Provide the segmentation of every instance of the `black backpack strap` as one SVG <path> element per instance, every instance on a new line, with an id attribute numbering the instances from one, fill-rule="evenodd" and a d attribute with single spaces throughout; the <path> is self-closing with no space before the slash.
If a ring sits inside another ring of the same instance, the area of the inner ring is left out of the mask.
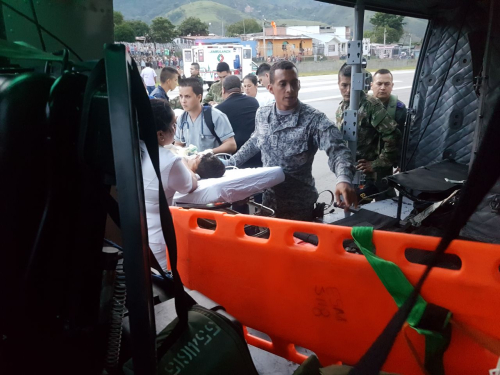
<path id="1" fill-rule="evenodd" d="M 353 375 L 377 375 L 385 362 L 400 331 L 415 303 L 423 285 L 431 270 L 437 263 L 451 242 L 458 237 L 461 229 L 465 224 L 485 195 L 489 192 L 500 176 L 500 153 L 497 148 L 500 143 L 500 102 L 497 102 L 477 155 L 465 184 L 459 201 L 455 208 L 444 235 L 436 249 L 433 253 L 429 263 L 410 296 L 393 317 L 384 330 L 355 366 L 348 374 Z"/>
<path id="2" fill-rule="evenodd" d="M 204 117 L 204 120 L 211 133 L 216 139 L 220 146 L 222 142 L 218 135 L 216 134 L 212 116 L 212 107 L 210 106 L 203 106 L 202 109 Z"/>

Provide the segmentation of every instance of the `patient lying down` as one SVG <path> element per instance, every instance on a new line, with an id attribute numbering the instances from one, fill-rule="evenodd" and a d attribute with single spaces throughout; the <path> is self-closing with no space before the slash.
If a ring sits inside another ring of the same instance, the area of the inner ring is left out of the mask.
<path id="1" fill-rule="evenodd" d="M 205 154 L 199 154 L 192 158 L 188 158 L 187 162 L 190 169 L 195 173 L 202 179 L 214 178 L 218 178 L 223 176 L 225 172 L 225 167 L 221 160 L 218 157 L 211 153 Z"/>

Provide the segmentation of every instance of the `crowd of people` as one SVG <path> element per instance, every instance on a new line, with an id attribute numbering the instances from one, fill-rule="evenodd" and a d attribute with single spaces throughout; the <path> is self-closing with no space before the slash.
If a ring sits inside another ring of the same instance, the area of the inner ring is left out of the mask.
<path id="1" fill-rule="evenodd" d="M 201 168 L 204 176 L 217 177 L 225 172 L 224 163 L 213 155 L 221 153 L 232 154 L 231 162 L 239 168 L 280 166 L 286 175 L 284 182 L 265 191 L 262 199 L 264 205 L 273 209 L 278 218 L 310 221 L 314 220 L 314 205 L 318 197 L 311 166 L 318 148 L 327 152 L 329 169 L 336 174 L 335 201 L 346 209 L 358 203 L 360 188 L 352 183 L 356 169 L 365 175 L 365 185 L 372 185 L 381 191 L 383 178 L 392 173 L 398 163 L 402 131 L 406 117 L 406 106 L 392 94 L 393 80 L 390 70 L 382 69 L 374 73 L 372 85 L 373 95 L 361 94 L 358 116 L 358 148 L 354 159 L 343 138 L 342 131 L 345 110 L 349 109 L 352 68 L 344 63 L 338 74 L 339 88 L 343 99 L 338 108 L 335 121 L 331 121 L 324 113 L 299 100 L 300 83 L 297 68 L 292 61 L 281 61 L 272 65 L 265 63 L 261 64 L 256 74 L 244 77 L 243 82 L 232 73 L 226 62 L 218 63 L 217 70 L 220 80 L 211 86 L 205 98 L 197 64 L 191 66 L 189 78 L 181 77 L 177 69 L 166 67 L 161 70 L 159 87 L 150 92 L 157 130 L 160 153 L 160 166 L 167 196 L 170 202 L 175 191 L 190 192 L 196 188 Z M 152 219 L 148 218 L 151 246 L 161 264 L 165 265 L 165 244 L 158 234 L 161 230 L 154 202 L 149 202 Z M 144 176 L 145 190 L 152 189 L 157 193 L 145 194 L 146 198 L 157 199 L 158 182 L 152 171 Z M 186 159 L 180 150 L 198 150 L 201 156 Z M 171 100 L 167 94 L 176 87 L 179 81 L 179 95 Z M 176 117 L 171 107 L 181 107 L 184 112 Z M 152 168 L 147 156 L 143 158 L 143 168 Z M 266 93 L 258 93 L 257 87 L 259 83 L 267 88 Z M 390 192 L 386 189 L 378 198 L 390 197 Z"/>
<path id="2" fill-rule="evenodd" d="M 177 48 L 171 44 L 149 43 L 143 43 L 139 42 L 135 43 L 130 43 L 122 42 L 126 47 L 131 57 L 135 60 L 136 64 L 142 68 L 145 68 L 147 63 L 149 63 L 152 69 L 156 70 L 166 67 L 176 67 L 183 68 L 183 63 L 182 58 L 176 56 Z"/>
<path id="3" fill-rule="evenodd" d="M 266 62 L 270 64 L 271 64 L 282 61 L 290 61 L 295 64 L 298 64 L 302 62 L 303 57 L 301 53 L 297 54 L 293 53 L 290 55 L 286 54 L 283 56 L 276 56 L 272 55 L 265 58 L 260 54 L 262 53 L 258 52 L 256 57 L 256 61 L 261 62 Z"/>

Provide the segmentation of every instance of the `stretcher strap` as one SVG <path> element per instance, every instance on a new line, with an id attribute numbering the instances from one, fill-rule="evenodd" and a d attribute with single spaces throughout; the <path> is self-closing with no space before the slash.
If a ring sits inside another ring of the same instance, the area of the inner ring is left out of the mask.
<path id="1" fill-rule="evenodd" d="M 444 374 L 443 359 L 443 355 L 450 341 L 450 327 L 449 322 L 452 315 L 450 311 L 438 306 L 432 304 L 428 304 L 419 294 L 417 300 L 407 319 L 408 324 L 420 334 L 425 335 L 425 360 L 424 367 L 431 374 Z M 374 247 L 372 242 L 373 228 L 369 227 L 354 227 L 351 232 L 354 240 L 374 270 L 386 289 L 392 296 L 398 307 L 401 307 L 414 290 L 413 286 L 407 279 L 399 267 L 394 263 L 383 259 L 374 254 Z"/>
<path id="2" fill-rule="evenodd" d="M 500 122 L 500 102 L 496 101 L 494 106 L 491 117 L 477 153 L 476 158 L 461 193 L 460 199 L 454 210 L 453 215 L 450 219 L 443 237 L 432 255 L 426 268 L 411 294 L 393 317 L 384 330 L 356 365 L 350 372 L 350 375 L 369 375 L 378 373 L 388 356 L 401 328 L 411 312 L 414 304 L 417 300 L 420 291 L 431 270 L 437 263 L 442 255 L 453 240 L 458 237 L 460 231 L 483 198 L 494 185 L 500 176 L 500 152 L 498 152 L 498 144 L 500 144 L 500 127 L 496 125 Z"/>

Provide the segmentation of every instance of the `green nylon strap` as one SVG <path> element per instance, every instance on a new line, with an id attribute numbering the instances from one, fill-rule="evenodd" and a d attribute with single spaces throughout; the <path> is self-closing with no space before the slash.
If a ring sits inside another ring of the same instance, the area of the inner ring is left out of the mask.
<path id="1" fill-rule="evenodd" d="M 385 260 L 375 255 L 372 241 L 373 233 L 373 228 L 369 227 L 353 227 L 351 233 L 354 240 L 370 264 L 385 287 L 399 307 L 403 304 L 413 291 L 413 287 L 396 264 Z M 425 335 L 425 367 L 428 372 L 432 374 L 444 374 L 444 369 L 442 361 L 443 354 L 449 343 L 449 335 L 445 336 L 438 332 L 416 328 L 428 304 L 420 295 L 407 320 L 408 324 L 420 334 Z M 447 327 L 451 314 L 450 313 L 445 325 Z"/>

